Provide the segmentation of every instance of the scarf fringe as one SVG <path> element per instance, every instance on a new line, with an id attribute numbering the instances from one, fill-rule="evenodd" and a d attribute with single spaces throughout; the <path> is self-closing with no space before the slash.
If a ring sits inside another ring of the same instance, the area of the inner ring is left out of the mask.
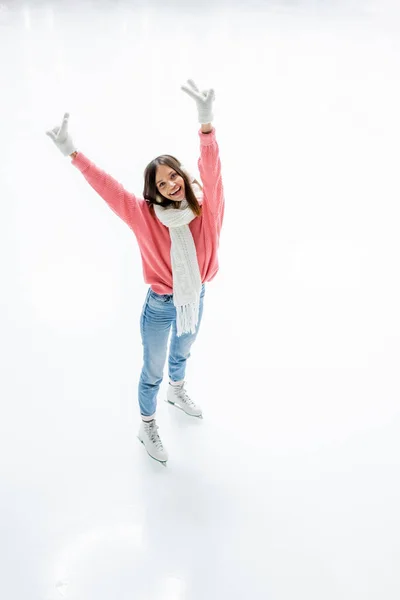
<path id="1" fill-rule="evenodd" d="M 198 324 L 199 314 L 199 302 L 195 302 L 185 305 L 176 307 L 177 317 L 177 336 L 179 337 L 186 333 L 190 333 L 194 334 L 196 332 L 196 328 Z"/>

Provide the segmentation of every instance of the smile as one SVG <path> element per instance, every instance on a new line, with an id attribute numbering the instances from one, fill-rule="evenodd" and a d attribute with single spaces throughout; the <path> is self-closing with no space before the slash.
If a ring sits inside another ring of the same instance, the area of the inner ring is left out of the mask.
<path id="1" fill-rule="evenodd" d="M 181 190 L 181 187 L 179 187 L 175 192 L 170 194 L 170 196 L 174 196 L 178 194 Z"/>

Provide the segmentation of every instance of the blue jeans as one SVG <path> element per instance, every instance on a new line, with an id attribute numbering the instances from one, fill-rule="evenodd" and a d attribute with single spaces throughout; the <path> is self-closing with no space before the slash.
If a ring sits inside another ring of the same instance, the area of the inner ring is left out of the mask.
<path id="1" fill-rule="evenodd" d="M 150 288 L 147 294 L 141 315 L 140 324 L 143 348 L 143 359 L 144 363 L 139 382 L 138 393 L 141 416 L 150 417 L 155 414 L 157 403 L 157 394 L 162 381 L 166 357 L 169 334 L 172 326 L 172 333 L 170 345 L 168 365 L 169 377 L 172 381 L 182 381 L 185 377 L 186 363 L 190 355 L 190 349 L 197 336 L 202 317 L 205 291 L 205 286 L 203 283 L 200 299 L 199 321 L 194 334 L 188 333 L 177 337 L 176 316 L 176 309 L 173 303 L 173 295 L 158 295 Z"/>

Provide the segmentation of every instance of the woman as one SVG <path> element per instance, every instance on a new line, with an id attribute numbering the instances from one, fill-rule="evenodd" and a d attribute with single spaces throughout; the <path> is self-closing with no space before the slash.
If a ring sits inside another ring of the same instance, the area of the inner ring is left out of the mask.
<path id="1" fill-rule="evenodd" d="M 142 421 L 138 436 L 151 457 L 165 464 L 169 457 L 159 437 L 156 419 L 157 394 L 162 381 L 169 335 L 172 328 L 168 362 L 169 378 L 167 401 L 192 416 L 201 417 L 203 412 L 190 398 L 186 392 L 184 379 L 187 360 L 201 323 L 206 282 L 211 281 L 219 270 L 217 253 L 224 214 L 224 198 L 218 145 L 212 123 L 213 90 L 201 92 L 191 79 L 181 89 L 196 101 L 200 125 L 200 157 L 198 163 L 202 186 L 190 176 L 179 161 L 170 155 L 159 156 L 148 164 L 144 174 L 144 200 L 126 191 L 123 186 L 97 167 L 83 154 L 77 151 L 68 132 L 69 114 L 65 114 L 61 127 L 56 127 L 47 134 L 64 155 L 73 157 L 72 164 L 78 168 L 89 183 L 119 217 L 125 221 L 135 234 L 140 249 L 145 282 L 150 285 L 143 308 L 140 321 L 143 350 L 143 365 L 138 388 L 139 404 Z"/>

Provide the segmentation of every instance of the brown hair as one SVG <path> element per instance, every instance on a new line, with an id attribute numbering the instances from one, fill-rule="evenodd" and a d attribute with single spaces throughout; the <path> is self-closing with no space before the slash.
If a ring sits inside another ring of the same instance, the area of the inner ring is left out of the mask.
<path id="1" fill-rule="evenodd" d="M 174 157 L 170 155 L 161 155 L 150 162 L 147 166 L 144 173 L 144 185 L 143 196 L 147 203 L 154 217 L 154 204 L 158 204 L 163 207 L 173 206 L 178 209 L 181 203 L 170 200 L 162 196 L 159 192 L 156 185 L 156 170 L 159 165 L 165 165 L 170 167 L 175 171 L 183 178 L 185 185 L 185 197 L 189 206 L 197 217 L 202 215 L 202 209 L 195 195 L 187 174 L 182 168 L 181 163 Z M 201 188 L 200 184 L 195 179 L 195 183 Z M 157 203 L 157 198 L 163 201 Z"/>

